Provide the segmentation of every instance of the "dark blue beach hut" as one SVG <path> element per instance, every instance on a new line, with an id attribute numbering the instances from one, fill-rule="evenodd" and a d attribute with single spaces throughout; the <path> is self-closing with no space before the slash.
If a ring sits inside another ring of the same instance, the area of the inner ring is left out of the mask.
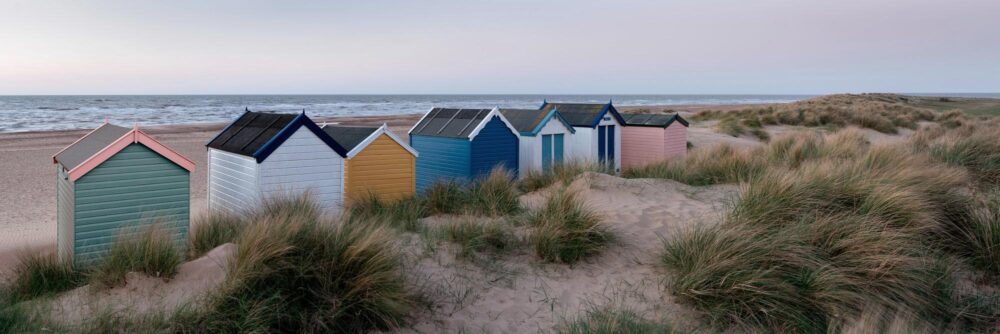
<path id="1" fill-rule="evenodd" d="M 516 175 L 518 170 L 518 132 L 497 109 L 470 109 L 432 108 L 410 131 L 410 145 L 420 154 L 416 162 L 416 192 L 420 192 L 436 182 L 456 180 L 461 181 L 470 180 L 487 173 L 496 166 L 502 166 Z"/>

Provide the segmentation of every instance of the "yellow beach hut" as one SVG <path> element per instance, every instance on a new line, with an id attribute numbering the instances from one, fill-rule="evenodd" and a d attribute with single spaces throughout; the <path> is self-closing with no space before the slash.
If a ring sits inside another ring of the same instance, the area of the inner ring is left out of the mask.
<path id="1" fill-rule="evenodd" d="M 380 127 L 361 127 L 326 125 L 322 129 L 348 152 L 344 170 L 344 195 L 347 201 L 374 194 L 382 201 L 393 201 L 412 196 L 415 192 L 415 163 L 418 153 L 411 147 L 395 135 L 384 124 Z"/>

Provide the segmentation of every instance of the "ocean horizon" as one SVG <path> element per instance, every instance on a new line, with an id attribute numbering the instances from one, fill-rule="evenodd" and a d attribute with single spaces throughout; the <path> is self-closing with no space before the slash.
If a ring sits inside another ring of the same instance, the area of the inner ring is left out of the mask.
<path id="1" fill-rule="evenodd" d="M 554 94 L 547 95 L 537 94 L 402 95 L 290 95 L 263 94 L 255 95 L 0 95 L 0 133 L 94 128 L 105 120 L 125 124 L 156 125 L 228 122 L 247 109 L 259 111 L 296 112 L 304 111 L 311 116 L 329 117 L 338 116 L 369 116 L 423 113 L 433 107 L 491 108 L 496 106 L 512 108 L 537 108 L 544 100 L 564 102 L 599 103 L 610 101 L 622 106 L 708 105 L 776 103 L 792 102 L 817 96 L 798 94 Z M 920 93 L 915 95 L 1000 98 L 1000 93 Z"/>

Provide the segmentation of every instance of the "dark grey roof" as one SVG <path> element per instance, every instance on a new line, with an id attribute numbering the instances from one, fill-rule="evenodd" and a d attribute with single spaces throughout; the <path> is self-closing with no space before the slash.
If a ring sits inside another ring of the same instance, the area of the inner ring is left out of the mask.
<path id="1" fill-rule="evenodd" d="M 64 149 L 54 157 L 55 161 L 63 165 L 67 170 L 71 170 L 120 138 L 130 131 L 130 129 L 105 123 L 84 137 Z"/>
<path id="2" fill-rule="evenodd" d="M 605 109 L 622 124 L 623 121 L 615 108 L 609 103 L 604 104 L 592 103 L 555 103 L 545 102 L 540 109 L 547 111 L 555 108 L 568 123 L 575 127 L 588 127 L 592 128 L 598 125 Z"/>
<path id="3" fill-rule="evenodd" d="M 532 132 L 545 118 L 549 112 L 547 111 L 535 109 L 507 109 L 501 108 L 499 110 L 508 121 L 520 132 Z"/>
<path id="4" fill-rule="evenodd" d="M 351 151 L 359 144 L 380 128 L 376 127 L 362 127 L 340 126 L 327 125 L 322 129 L 347 151 Z"/>
<path id="5" fill-rule="evenodd" d="M 273 137 L 296 118 L 297 114 L 284 114 L 247 111 L 208 143 L 208 147 L 246 156 L 252 156 Z"/>
<path id="6" fill-rule="evenodd" d="M 680 122 L 683 126 L 689 126 L 688 122 L 677 114 L 620 114 L 625 121 L 625 125 L 632 126 L 666 127 L 676 121 Z"/>
<path id="7" fill-rule="evenodd" d="M 482 120 L 489 114 L 492 109 L 465 109 L 443 108 L 434 108 L 411 130 L 410 134 L 417 135 L 459 138 L 467 138 Z"/>

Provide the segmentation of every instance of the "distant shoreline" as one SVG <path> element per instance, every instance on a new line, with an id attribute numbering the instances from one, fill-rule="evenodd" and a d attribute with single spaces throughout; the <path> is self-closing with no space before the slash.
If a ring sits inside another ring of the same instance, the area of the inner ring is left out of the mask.
<path id="1" fill-rule="evenodd" d="M 311 116 L 317 123 L 328 122 L 344 122 L 359 125 L 380 125 L 384 122 L 391 126 L 398 123 L 417 120 L 423 113 L 418 113 L 383 115 L 343 116 L 320 117 Z M 658 111 L 664 111 L 671 110 L 683 113 L 688 113 L 710 109 L 736 109 L 754 106 L 777 104 L 778 103 L 745 103 L 743 104 L 690 104 L 668 105 L 615 106 L 621 111 L 638 110 L 642 109 Z M 199 122 L 168 124 L 146 125 L 139 121 L 139 126 L 147 132 L 153 135 L 158 134 L 172 134 L 190 132 L 217 131 L 230 122 Z M 65 135 L 80 136 L 92 129 L 79 128 L 81 129 L 61 129 L 0 132 L 0 152 L 4 146 L 2 141 L 29 138 L 57 137 Z M 131 125 L 123 123 L 111 121 L 119 125 Z"/>

